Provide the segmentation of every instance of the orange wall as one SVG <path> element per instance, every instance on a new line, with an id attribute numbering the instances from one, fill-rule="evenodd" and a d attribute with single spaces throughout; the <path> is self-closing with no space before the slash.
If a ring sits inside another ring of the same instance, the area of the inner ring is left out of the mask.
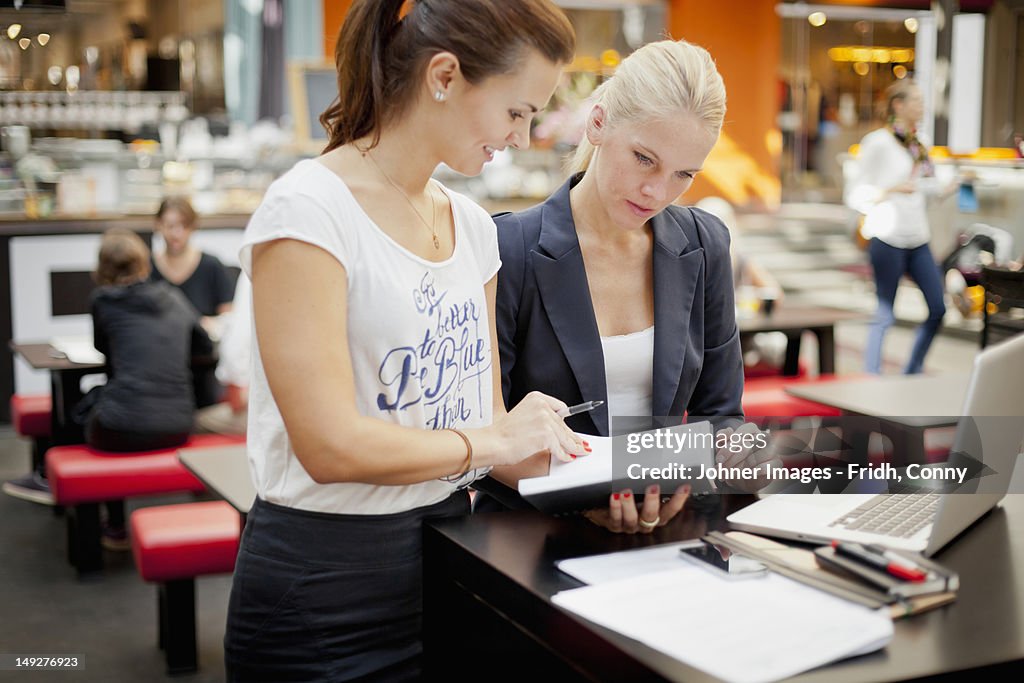
<path id="1" fill-rule="evenodd" d="M 323 23 L 324 33 L 323 42 L 324 55 L 328 61 L 333 62 L 336 40 L 344 18 L 351 4 L 351 0 L 323 0 Z"/>
<path id="2" fill-rule="evenodd" d="M 738 204 L 777 204 L 780 196 L 776 154 L 771 150 L 777 143 L 776 117 L 778 109 L 778 72 L 781 55 L 781 23 L 773 8 L 778 0 L 670 0 L 668 25 L 672 38 L 683 38 L 707 48 L 715 59 L 726 85 L 728 96 L 728 110 L 721 142 L 712 153 L 709 163 L 713 168 L 696 182 L 686 197 L 687 204 L 709 194 L 718 194 Z"/>

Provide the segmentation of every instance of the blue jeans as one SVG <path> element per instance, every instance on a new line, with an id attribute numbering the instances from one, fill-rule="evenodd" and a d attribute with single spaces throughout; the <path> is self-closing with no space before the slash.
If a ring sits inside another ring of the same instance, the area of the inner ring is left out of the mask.
<path id="1" fill-rule="evenodd" d="M 942 280 L 939 270 L 927 244 L 911 249 L 894 247 L 874 237 L 869 243 L 869 254 L 874 273 L 878 308 L 867 339 L 865 364 L 867 373 L 881 374 L 882 347 L 885 334 L 894 321 L 893 305 L 899 281 L 904 274 L 909 274 L 924 295 L 928 308 L 928 318 L 919 326 L 909 360 L 904 370 L 904 374 L 916 374 L 922 371 L 925 356 L 941 324 L 945 311 Z"/>

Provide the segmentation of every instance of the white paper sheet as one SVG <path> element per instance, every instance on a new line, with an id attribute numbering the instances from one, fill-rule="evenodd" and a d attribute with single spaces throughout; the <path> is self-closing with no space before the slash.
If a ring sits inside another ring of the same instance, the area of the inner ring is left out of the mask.
<path id="1" fill-rule="evenodd" d="M 724 680 L 739 683 L 762 683 L 777 680 L 847 657 L 880 649 L 892 640 L 893 627 L 886 610 L 873 611 L 775 574 L 759 579 L 727 580 L 696 567 L 686 567 L 610 581 L 559 593 L 552 598 L 556 605 Z M 655 560 L 668 549 L 650 549 Z"/>
<path id="2" fill-rule="evenodd" d="M 688 546 L 703 545 L 701 540 L 686 541 L 633 550 L 562 560 L 556 563 L 558 569 L 582 582 L 590 585 L 652 573 L 685 568 L 697 571 L 708 571 L 697 567 L 691 567 L 680 555 L 679 549 Z"/>

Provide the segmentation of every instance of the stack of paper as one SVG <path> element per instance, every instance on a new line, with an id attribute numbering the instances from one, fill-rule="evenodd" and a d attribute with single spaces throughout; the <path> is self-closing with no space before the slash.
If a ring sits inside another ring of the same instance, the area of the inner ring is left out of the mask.
<path id="1" fill-rule="evenodd" d="M 685 567 L 615 579 L 554 595 L 553 603 L 599 625 L 618 632 L 714 676 L 737 683 L 761 683 L 781 679 L 830 662 L 882 648 L 892 639 L 893 626 L 886 610 L 871 610 L 774 574 L 759 579 L 727 580 L 699 567 Z M 668 562 L 669 550 L 651 549 L 653 559 L 660 563 Z M 607 556 L 600 561 L 608 568 Z"/>

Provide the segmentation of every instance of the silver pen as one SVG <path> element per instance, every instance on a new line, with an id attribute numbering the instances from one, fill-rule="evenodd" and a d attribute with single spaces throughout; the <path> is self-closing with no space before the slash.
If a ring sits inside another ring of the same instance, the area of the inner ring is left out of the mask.
<path id="1" fill-rule="evenodd" d="M 590 401 L 567 407 L 558 411 L 557 410 L 557 415 L 563 418 L 592 410 L 599 407 L 604 404 L 604 401 L 599 400 L 597 401 Z"/>

